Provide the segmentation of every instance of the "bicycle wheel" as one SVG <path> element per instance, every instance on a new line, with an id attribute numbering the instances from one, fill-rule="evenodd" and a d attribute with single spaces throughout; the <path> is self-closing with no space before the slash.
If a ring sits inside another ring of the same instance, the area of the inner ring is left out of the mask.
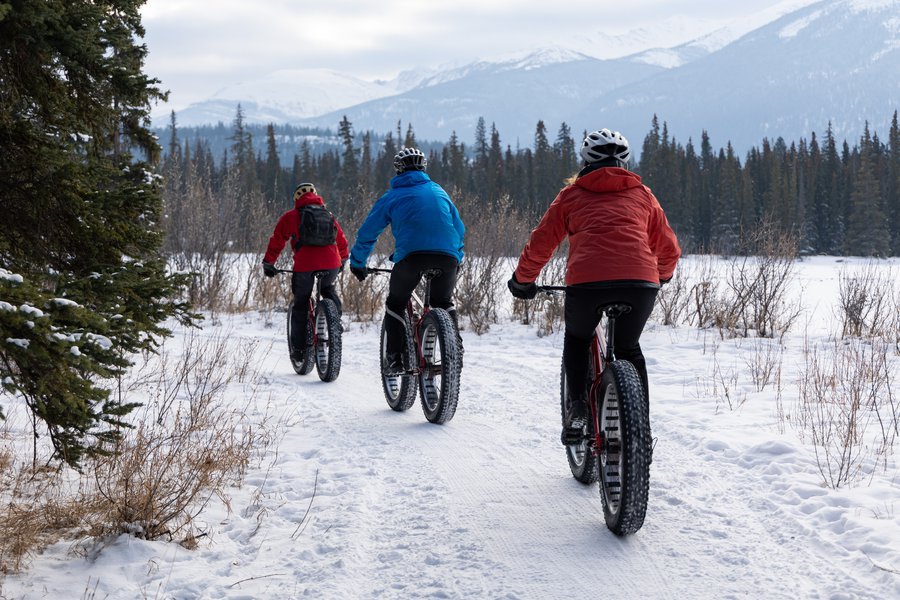
<path id="1" fill-rule="evenodd" d="M 430 309 L 423 319 L 419 333 L 419 346 L 421 350 L 423 362 L 419 375 L 420 394 L 423 410 L 427 420 L 433 423 L 442 424 L 453 418 L 457 407 L 459 391 L 459 364 L 455 330 L 450 316 L 446 310 L 440 308 Z"/>
<path id="2" fill-rule="evenodd" d="M 595 450 L 592 446 L 593 432 L 593 420 L 589 418 L 589 437 L 580 444 L 565 446 L 567 459 L 573 477 L 582 483 L 591 484 L 598 480 L 598 458 Z M 568 412 L 570 399 L 564 362 L 561 371 L 561 412 L 563 428 L 565 426 L 565 419 Z M 593 379 L 593 366 L 591 366 L 588 376 L 589 381 Z"/>
<path id="3" fill-rule="evenodd" d="M 291 359 L 292 366 L 295 372 L 300 375 L 306 375 L 313 369 L 313 358 L 310 350 L 311 340 L 311 331 L 310 324 L 307 325 L 307 339 L 309 342 L 302 351 L 302 359 L 298 361 Z M 291 317 L 294 304 L 293 300 L 288 304 L 287 321 L 287 337 L 289 352 L 292 356 L 295 349 L 292 342 L 292 319 Z"/>
<path id="4" fill-rule="evenodd" d="M 402 375 L 384 375 L 387 354 L 386 347 L 386 331 L 382 323 L 380 351 L 380 364 L 382 375 L 382 386 L 388 405 L 394 410 L 400 412 L 408 410 L 415 403 L 416 393 L 416 377 L 412 371 Z M 404 322 L 406 330 L 406 357 L 405 364 L 411 366 L 416 364 L 416 354 L 412 334 L 412 325 L 408 314 L 404 313 Z"/>
<path id="5" fill-rule="evenodd" d="M 642 385 L 635 367 L 628 361 L 618 360 L 609 364 L 603 372 L 599 397 L 599 424 L 604 436 L 603 447 L 600 453 L 600 492 L 603 503 L 605 520 L 608 528 L 617 535 L 624 536 L 638 531 L 642 526 L 646 512 L 649 489 L 649 472 L 651 439 L 648 413 L 645 407 Z"/>
<path id="6" fill-rule="evenodd" d="M 316 367 L 320 380 L 327 382 L 333 381 L 339 376 L 341 365 L 342 337 L 339 313 L 335 304 L 331 299 L 323 298 L 317 303 L 315 313 L 315 359 Z"/>

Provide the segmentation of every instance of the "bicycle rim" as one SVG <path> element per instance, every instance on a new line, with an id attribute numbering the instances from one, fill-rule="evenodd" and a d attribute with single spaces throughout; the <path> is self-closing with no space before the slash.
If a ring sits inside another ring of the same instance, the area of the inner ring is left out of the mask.
<path id="1" fill-rule="evenodd" d="M 444 309 L 433 309 L 423 318 L 418 337 L 422 360 L 422 365 L 419 377 L 420 393 L 424 415 L 431 422 L 441 424 L 449 420 L 454 416 L 458 401 L 459 381 L 458 362 L 455 332 L 450 315 Z"/>

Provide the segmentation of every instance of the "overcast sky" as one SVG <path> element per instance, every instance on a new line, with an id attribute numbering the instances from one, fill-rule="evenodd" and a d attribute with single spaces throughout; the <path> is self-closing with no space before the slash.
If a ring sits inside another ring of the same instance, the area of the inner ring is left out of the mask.
<path id="1" fill-rule="evenodd" d="M 621 35 L 637 29 L 669 31 L 668 37 L 683 36 L 685 41 L 725 23 L 786 2 L 796 4 L 803 0 L 700 0 L 681 2 L 666 0 L 558 0 L 278 0 L 149 0 L 142 11 L 149 54 L 145 71 L 162 80 L 162 87 L 171 91 L 170 106 L 175 110 L 213 95 L 220 88 L 284 68 L 327 68 L 369 80 L 394 78 L 401 70 L 488 57 L 551 45 L 583 45 L 587 39 L 598 39 L 595 55 L 607 57 L 617 55 L 614 43 L 603 49 L 603 35 Z"/>

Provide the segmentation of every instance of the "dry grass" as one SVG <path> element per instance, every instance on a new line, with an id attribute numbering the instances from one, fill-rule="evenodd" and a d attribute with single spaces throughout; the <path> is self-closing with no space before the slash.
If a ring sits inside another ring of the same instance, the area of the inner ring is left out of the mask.
<path id="1" fill-rule="evenodd" d="M 236 349 L 225 336 L 205 337 L 189 334 L 178 354 L 164 350 L 134 371 L 133 379 L 120 387 L 130 400 L 144 398 L 145 404 L 128 416 L 131 427 L 123 431 L 122 438 L 111 454 L 85 463 L 80 474 L 64 467 L 36 469 L 30 464 L 15 463 L 8 448 L 0 453 L 0 500 L 0 571 L 17 571 L 26 566 L 29 556 L 60 540 L 79 540 L 74 549 L 83 552 L 97 542 L 125 532 L 142 538 L 174 540 L 191 549 L 201 534 L 194 525 L 195 519 L 210 501 L 217 498 L 228 505 L 230 489 L 241 484 L 247 469 L 268 454 L 285 424 L 271 415 L 258 387 L 259 368 L 268 351 L 253 344 Z M 239 392 L 243 405 L 233 405 L 234 392 Z"/>

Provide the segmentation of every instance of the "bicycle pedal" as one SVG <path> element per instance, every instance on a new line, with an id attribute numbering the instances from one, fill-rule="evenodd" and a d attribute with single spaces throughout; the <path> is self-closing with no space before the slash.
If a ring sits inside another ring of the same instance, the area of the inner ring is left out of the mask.
<path id="1" fill-rule="evenodd" d="M 562 428 L 561 441 L 563 445 L 568 446 L 579 445 L 589 438 L 586 429 L 586 423 L 575 420 L 571 426 Z"/>

